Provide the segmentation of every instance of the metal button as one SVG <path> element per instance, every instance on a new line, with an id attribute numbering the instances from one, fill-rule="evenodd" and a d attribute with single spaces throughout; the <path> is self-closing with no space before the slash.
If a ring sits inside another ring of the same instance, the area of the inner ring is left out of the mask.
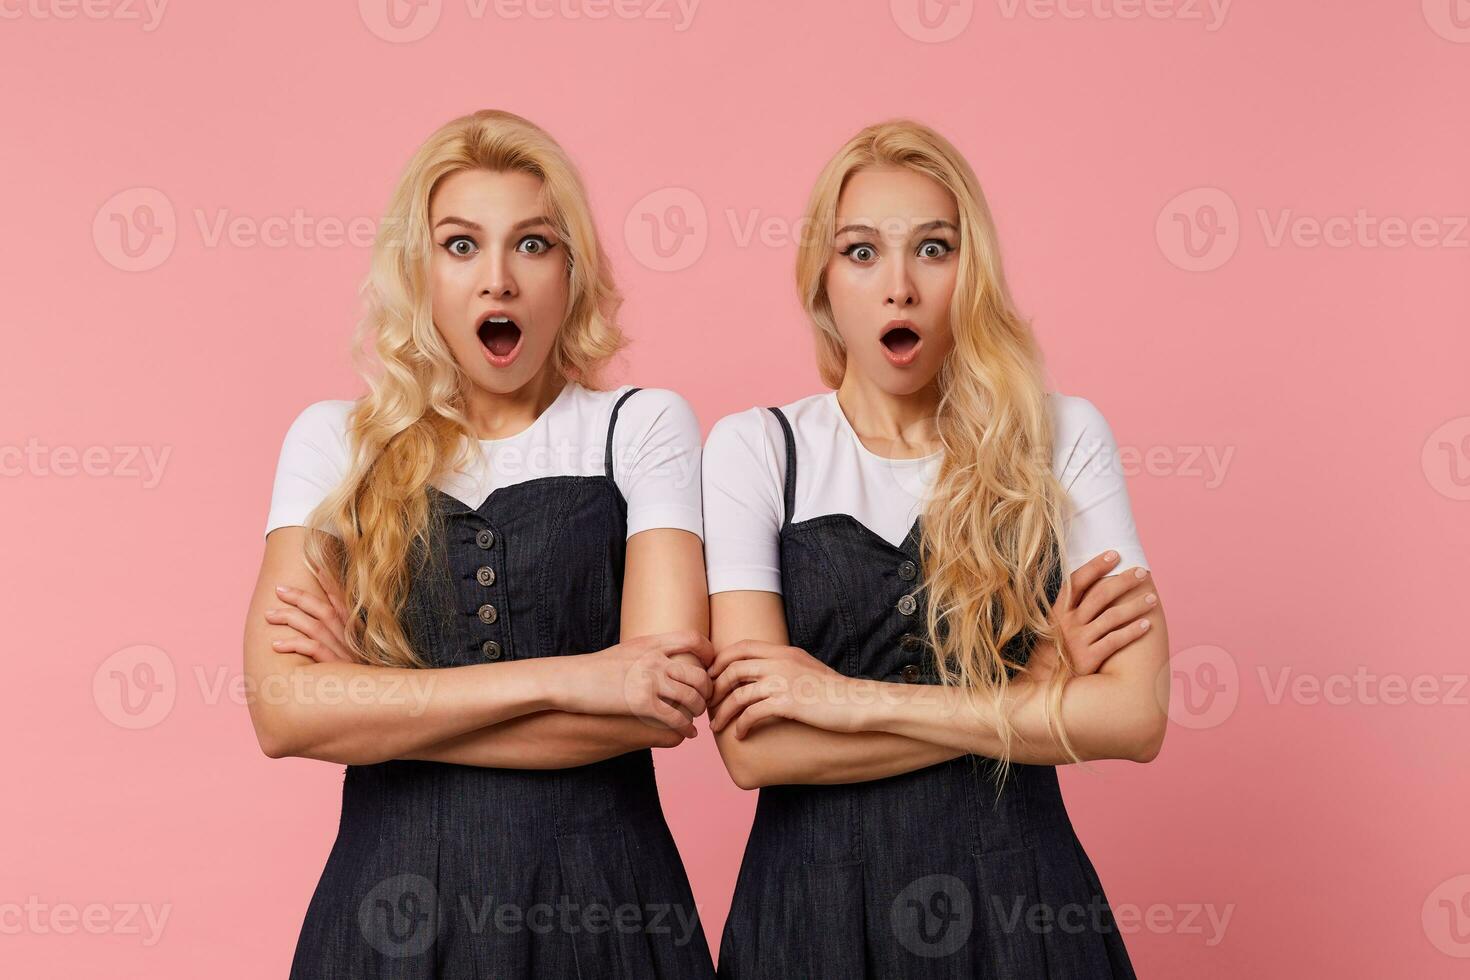
<path id="1" fill-rule="evenodd" d="M 913 595 L 909 594 L 905 594 L 898 600 L 897 605 L 898 610 L 904 615 L 910 615 L 914 613 L 917 607 L 917 603 Z"/>
<path id="2" fill-rule="evenodd" d="M 904 560 L 898 567 L 898 574 L 901 579 L 906 581 L 913 580 L 917 574 L 917 566 L 912 560 Z"/>
<path id="3" fill-rule="evenodd" d="M 491 530 L 483 529 L 476 534 L 476 544 L 482 549 L 488 550 L 493 547 L 495 540 L 495 535 Z"/>
<path id="4" fill-rule="evenodd" d="M 495 580 L 495 573 L 492 567 L 486 566 L 481 566 L 476 573 L 476 580 L 483 586 L 490 586 L 494 584 Z"/>
<path id="5" fill-rule="evenodd" d="M 479 618 L 483 623 L 492 624 L 497 621 L 498 615 L 496 608 L 491 604 L 486 603 L 480 607 L 477 612 Z"/>
<path id="6" fill-rule="evenodd" d="M 900 637 L 900 645 L 902 649 L 908 652 L 917 651 L 922 645 L 922 641 L 917 635 L 906 633 Z"/>
<path id="7" fill-rule="evenodd" d="M 496 640 L 487 640 L 482 645 L 482 652 L 486 659 L 493 661 L 499 659 L 501 655 L 501 646 Z"/>
<path id="8" fill-rule="evenodd" d="M 914 683 L 919 679 L 920 673 L 920 668 L 914 664 L 907 664 L 902 667 L 900 673 L 903 679 L 907 683 Z"/>

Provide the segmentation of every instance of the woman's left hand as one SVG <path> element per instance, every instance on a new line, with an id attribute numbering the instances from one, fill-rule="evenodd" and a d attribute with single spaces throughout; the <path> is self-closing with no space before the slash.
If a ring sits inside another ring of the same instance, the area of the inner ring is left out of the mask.
<path id="1" fill-rule="evenodd" d="M 743 738 L 763 721 L 774 718 L 784 718 L 831 731 L 849 731 L 858 699 L 853 696 L 860 681 L 835 671 L 800 648 L 745 639 L 722 649 L 708 671 L 716 683 L 711 703 L 711 731 L 718 732 L 733 722 L 735 738 Z"/>
<path id="2" fill-rule="evenodd" d="M 356 662 L 346 638 L 345 617 L 340 599 L 327 587 L 325 600 L 292 587 L 278 586 L 276 590 L 278 598 L 287 603 L 287 607 L 266 610 L 265 617 L 269 623 L 290 627 L 296 635 L 271 642 L 277 653 L 295 653 L 306 656 L 319 663 L 338 661 Z"/>

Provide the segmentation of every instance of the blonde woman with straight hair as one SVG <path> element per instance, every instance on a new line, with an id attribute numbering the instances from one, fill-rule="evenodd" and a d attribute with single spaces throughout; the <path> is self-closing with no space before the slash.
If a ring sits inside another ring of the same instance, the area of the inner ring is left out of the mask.
<path id="1" fill-rule="evenodd" d="M 321 401 L 306 407 L 287 431 L 276 474 L 263 561 L 244 636 L 255 733 L 266 755 L 317 759 L 346 765 L 339 832 L 304 918 L 291 971 L 292 978 L 450 977 L 551 978 L 622 976 L 708 979 L 714 970 L 683 866 L 663 817 L 649 749 L 682 743 L 712 692 L 701 538 L 698 423 L 686 401 L 670 390 L 602 386 L 601 369 L 627 343 L 614 320 L 619 299 L 596 234 L 583 184 L 563 151 L 542 129 L 511 113 L 484 110 L 444 124 L 417 150 L 397 184 L 375 244 L 359 340 L 377 355 L 362 366 L 368 391 L 355 401 Z"/>
<path id="2" fill-rule="evenodd" d="M 824 393 L 728 416 L 712 427 L 703 456 L 706 555 L 715 649 L 711 726 L 732 779 L 761 793 L 720 950 L 721 978 L 1103 978 L 1135 975 L 1097 874 L 1070 823 L 1054 767 L 1094 759 L 1152 760 L 1160 750 L 1167 712 L 1154 686 L 1167 664 L 1167 635 L 1105 419 L 1087 399 L 1046 391 L 1037 341 L 1008 294 L 994 223 L 971 167 L 948 141 L 924 125 L 900 119 L 868 127 L 849 140 L 823 170 L 810 197 L 798 250 L 796 286 L 813 328 Z"/>

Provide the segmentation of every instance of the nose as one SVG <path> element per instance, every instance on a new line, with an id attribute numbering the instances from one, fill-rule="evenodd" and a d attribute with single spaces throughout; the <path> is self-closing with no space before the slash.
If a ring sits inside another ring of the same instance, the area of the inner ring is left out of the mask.
<path id="1" fill-rule="evenodd" d="M 905 307 L 914 305 L 917 301 L 916 289 L 906 261 L 890 263 L 890 280 L 887 286 L 886 305 Z"/>
<path id="2" fill-rule="evenodd" d="M 483 298 L 493 298 L 512 297 L 517 294 L 517 286 L 506 254 L 500 249 L 487 249 L 483 254 L 480 295 Z"/>

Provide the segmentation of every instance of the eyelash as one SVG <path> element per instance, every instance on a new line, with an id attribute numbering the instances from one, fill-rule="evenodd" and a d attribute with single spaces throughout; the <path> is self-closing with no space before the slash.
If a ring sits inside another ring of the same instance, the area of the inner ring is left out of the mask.
<path id="1" fill-rule="evenodd" d="M 932 256 L 933 259 L 939 259 L 955 252 L 955 247 L 942 239 L 932 238 L 920 242 L 919 249 L 931 244 L 935 244 L 943 247 L 945 251 L 940 256 Z M 860 248 L 865 248 L 876 251 L 874 247 L 868 243 L 862 242 L 856 242 L 844 249 L 839 253 L 846 257 L 850 257 L 854 251 Z"/>
<path id="2" fill-rule="evenodd" d="M 543 255 L 555 248 L 557 244 L 550 241 L 544 236 L 537 234 L 524 236 L 517 244 L 517 251 L 521 250 L 521 246 L 532 240 L 539 242 L 542 246 L 540 252 L 525 254 Z M 471 253 L 456 253 L 453 248 L 454 243 L 461 240 L 469 242 L 478 248 L 477 244 L 472 237 L 465 235 L 454 235 L 440 245 L 451 255 L 462 258 Z"/>

